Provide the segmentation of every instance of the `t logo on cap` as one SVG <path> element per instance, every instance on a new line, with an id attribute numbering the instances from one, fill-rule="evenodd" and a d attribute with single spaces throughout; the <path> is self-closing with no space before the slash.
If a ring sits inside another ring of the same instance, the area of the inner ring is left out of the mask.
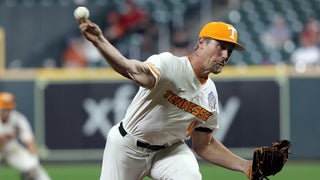
<path id="1" fill-rule="evenodd" d="M 234 38 L 235 33 L 237 33 L 237 30 L 232 26 L 228 25 L 228 30 L 231 30 L 232 32 L 230 38 L 234 40 L 235 40 L 235 36 Z"/>
<path id="2" fill-rule="evenodd" d="M 238 36 L 237 30 L 236 29 L 233 25 L 222 22 L 209 22 L 202 28 L 199 34 L 199 37 L 209 37 L 217 40 L 229 42 L 235 44 L 235 50 L 245 50 L 244 46 L 240 44 L 237 42 Z"/>

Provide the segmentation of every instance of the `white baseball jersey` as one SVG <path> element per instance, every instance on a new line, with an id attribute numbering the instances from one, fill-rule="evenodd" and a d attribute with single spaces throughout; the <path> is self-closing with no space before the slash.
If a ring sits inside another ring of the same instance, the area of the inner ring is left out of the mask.
<path id="1" fill-rule="evenodd" d="M 5 143 L 0 149 L 0 160 L 5 159 L 8 164 L 23 172 L 28 170 L 38 165 L 38 160 L 35 156 L 31 155 L 27 149 L 17 141 L 21 140 L 22 142 L 31 140 L 33 138 L 33 134 L 30 126 L 25 116 L 18 112 L 19 111 L 11 110 L 10 114 L 6 123 L 0 122 L 0 136 L 8 135 L 14 133 L 15 137 Z"/>
<path id="2" fill-rule="evenodd" d="M 29 141 L 33 139 L 33 134 L 30 126 L 26 117 L 17 111 L 16 110 L 12 110 L 10 113 L 8 121 L 6 123 L 2 123 L 2 121 L 0 121 L 0 136 L 8 134 L 14 134 L 19 136 L 15 138 L 18 138 L 23 142 Z M 1 151 L 10 151 L 12 147 L 12 145 L 18 140 L 14 138 L 13 138 L 5 144 Z"/>
<path id="3" fill-rule="evenodd" d="M 37 156 L 29 152 L 23 145 L 19 143 L 19 140 L 23 142 L 27 142 L 28 141 L 33 140 L 33 133 L 30 125 L 26 117 L 17 111 L 15 110 L 11 110 L 8 119 L 6 123 L 3 123 L 0 119 L 0 136 L 11 134 L 15 134 L 15 138 L 8 141 L 0 148 L 0 160 L 4 159 L 9 165 L 24 173 L 28 172 L 32 173 L 34 180 L 49 180 L 51 179 L 47 173 L 40 164 Z"/>
<path id="4" fill-rule="evenodd" d="M 218 128 L 218 118 L 219 114 L 218 97 L 214 82 L 209 77 L 205 82 L 201 83 L 194 72 L 190 63 L 188 57 L 177 57 L 168 52 L 157 55 L 153 55 L 146 61 L 156 80 L 156 84 L 152 89 L 140 88 L 128 109 L 123 122 L 125 129 L 132 135 L 140 140 L 157 145 L 169 145 L 176 142 L 181 139 L 185 140 L 189 138 L 192 131 L 197 127 L 206 127 L 212 129 Z"/>

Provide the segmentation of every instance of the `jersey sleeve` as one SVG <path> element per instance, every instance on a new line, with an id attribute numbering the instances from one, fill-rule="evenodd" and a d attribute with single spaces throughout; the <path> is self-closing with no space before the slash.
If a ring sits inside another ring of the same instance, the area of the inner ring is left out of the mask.
<path id="1" fill-rule="evenodd" d="M 32 140 L 34 138 L 33 135 L 32 129 L 29 123 L 29 122 L 25 116 L 19 113 L 17 113 L 15 119 L 16 117 L 16 121 L 19 132 L 19 137 L 22 142 L 26 142 Z"/>
<path id="2" fill-rule="evenodd" d="M 219 120 L 217 116 L 217 114 L 213 114 L 212 117 L 209 118 L 206 122 L 207 123 L 201 124 L 194 130 L 199 131 L 206 131 L 206 129 L 210 129 L 212 132 L 218 129 L 219 127 Z"/>
<path id="3" fill-rule="evenodd" d="M 206 127 L 198 127 L 194 129 L 196 130 L 194 131 L 205 132 L 213 132 L 213 129 Z"/>
<path id="4" fill-rule="evenodd" d="M 173 59 L 175 56 L 168 52 L 166 52 L 159 54 L 150 56 L 145 62 L 148 66 L 150 70 L 156 79 L 156 83 L 157 85 L 161 78 L 162 79 L 163 79 L 172 77 L 173 69 L 173 63 L 174 63 Z"/>

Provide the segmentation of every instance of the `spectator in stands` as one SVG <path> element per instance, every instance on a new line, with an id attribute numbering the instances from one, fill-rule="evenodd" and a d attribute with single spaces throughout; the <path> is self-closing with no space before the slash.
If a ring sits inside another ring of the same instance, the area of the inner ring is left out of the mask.
<path id="1" fill-rule="evenodd" d="M 126 28 L 124 23 L 122 22 L 122 18 L 121 14 L 117 11 L 110 11 L 107 15 L 106 22 L 106 26 L 104 30 L 104 34 L 109 40 L 110 38 L 110 42 L 115 43 L 119 40 L 124 36 L 126 32 Z"/>
<path id="2" fill-rule="evenodd" d="M 132 0 L 126 0 L 122 9 L 121 7 L 119 12 L 115 10 L 108 13 L 107 16 L 104 31 L 103 29 L 104 34 L 110 41 L 116 47 L 124 54 L 131 58 L 140 59 L 144 59 L 157 52 L 157 46 L 153 43 L 158 40 L 158 28 L 148 12 L 141 8 Z"/>
<path id="3" fill-rule="evenodd" d="M 291 57 L 291 62 L 295 65 L 301 67 L 301 66 L 320 65 L 320 50 L 318 45 L 319 45 L 320 30 L 319 23 L 317 20 L 313 19 L 309 19 L 306 23 L 304 28 L 299 37 L 300 42 L 300 46 L 294 51 Z"/>
<path id="4" fill-rule="evenodd" d="M 158 45 L 154 43 L 157 42 L 158 42 L 158 32 L 159 30 L 157 25 L 150 16 L 150 14 L 146 14 L 144 18 L 142 20 L 139 26 L 139 31 L 137 31 L 142 37 L 141 49 L 143 49 L 143 51 L 141 51 L 141 58 L 139 59 L 145 59 L 151 55 L 152 54 L 156 54 L 154 53 L 158 52 Z"/>
<path id="5" fill-rule="evenodd" d="M 84 36 L 78 36 L 69 38 L 68 37 L 66 49 L 63 51 L 62 56 L 62 66 L 68 68 L 79 68 L 92 67 L 96 67 L 107 66 L 107 65 L 103 60 L 101 56 L 91 43 L 89 43 L 82 37 Z"/>
<path id="6" fill-rule="evenodd" d="M 189 38 L 186 33 L 183 29 L 176 29 L 175 31 L 174 29 L 171 45 L 171 50 L 174 55 L 179 56 L 184 56 L 190 54 L 190 53 L 192 49 L 190 45 L 190 41 Z"/>
<path id="7" fill-rule="evenodd" d="M 67 46 L 62 55 L 62 63 L 63 67 L 70 68 L 76 68 L 85 67 L 87 66 L 87 62 L 84 54 L 82 51 L 83 47 L 82 45 L 81 38 L 75 37 L 73 37 L 67 40 Z"/>
<path id="8" fill-rule="evenodd" d="M 309 46 L 318 46 L 320 41 L 320 32 L 319 21 L 315 19 L 309 18 L 311 19 L 308 19 L 303 30 L 300 35 L 301 41 L 305 44 Z"/>
<path id="9" fill-rule="evenodd" d="M 113 41 L 121 38 L 126 33 L 134 32 L 138 32 L 142 29 L 144 29 L 144 23 L 145 23 L 144 19 L 146 18 L 147 14 L 144 10 L 139 8 L 135 3 L 133 0 L 126 0 L 124 4 L 123 3 L 124 7 L 117 11 L 118 10 L 110 11 L 107 15 L 106 22 L 106 26 L 104 29 L 104 33 L 106 37 L 111 38 L 110 40 Z"/>
<path id="10" fill-rule="evenodd" d="M 276 15 L 273 20 L 272 24 L 269 25 L 266 30 L 262 35 L 262 41 L 264 44 L 265 48 L 270 49 L 268 50 L 277 49 L 282 49 L 287 42 L 292 41 L 292 35 L 293 35 L 292 31 L 287 24 L 287 23 L 284 17 L 280 15 Z"/>
<path id="11" fill-rule="evenodd" d="M 138 7 L 136 3 L 132 0 L 126 0 L 125 3 L 125 7 L 124 11 L 122 15 L 122 20 L 127 30 L 133 32 L 139 31 L 143 25 L 144 21 L 145 18 L 147 13 L 142 9 Z"/>

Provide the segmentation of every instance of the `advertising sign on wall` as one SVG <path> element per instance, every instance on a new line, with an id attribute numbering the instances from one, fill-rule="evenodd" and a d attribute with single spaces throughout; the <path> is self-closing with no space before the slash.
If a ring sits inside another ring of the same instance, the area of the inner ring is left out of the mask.
<path id="1" fill-rule="evenodd" d="M 44 126 L 44 141 L 46 148 L 53 152 L 56 150 L 78 150 L 103 149 L 105 145 L 107 133 L 113 125 L 119 122 L 123 118 L 127 108 L 138 89 L 138 86 L 128 81 L 119 82 L 109 81 L 102 82 L 76 83 L 49 83 L 44 89 L 44 117 L 45 121 Z M 279 139 L 280 129 L 280 124 L 279 85 L 274 80 L 266 81 L 254 81 L 217 81 L 216 84 L 218 90 L 220 101 L 220 127 L 215 133 L 216 137 L 220 140 L 228 147 L 236 148 L 251 147 L 268 144 L 273 141 Z"/>
<path id="2" fill-rule="evenodd" d="M 106 137 L 109 130 L 112 126 L 123 118 L 127 108 L 138 88 L 137 86 L 131 83 L 117 83 L 112 82 L 108 83 L 92 83 L 70 84 L 49 84 L 45 89 L 45 123 L 45 139 L 46 147 L 50 149 L 95 149 L 104 148 Z"/>
<path id="3" fill-rule="evenodd" d="M 225 145 L 229 147 L 253 147 L 270 144 L 270 142 L 278 140 L 280 137 L 280 87 L 276 81 L 271 80 L 269 81 L 225 81 L 216 83 L 217 89 L 219 93 L 221 114 L 220 121 L 220 127 L 216 135 L 218 139 L 222 140 Z"/>

